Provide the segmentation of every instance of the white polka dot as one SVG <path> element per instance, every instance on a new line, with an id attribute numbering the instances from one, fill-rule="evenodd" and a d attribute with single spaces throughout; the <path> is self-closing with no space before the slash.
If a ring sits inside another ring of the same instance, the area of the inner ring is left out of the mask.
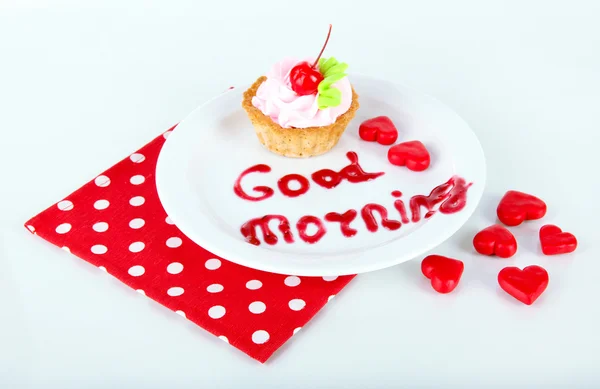
<path id="1" fill-rule="evenodd" d="M 172 131 L 168 131 L 164 133 L 163 132 L 163 137 L 166 139 L 169 137 Z"/>
<path id="2" fill-rule="evenodd" d="M 185 312 L 184 312 L 181 310 L 177 310 L 176 313 L 181 316 L 185 318 L 186 318 L 186 316 Z"/>
<path id="3" fill-rule="evenodd" d="M 140 252 L 145 248 L 145 244 L 142 242 L 135 242 L 129 245 L 129 251 L 136 253 Z"/>
<path id="4" fill-rule="evenodd" d="M 335 276 L 326 276 L 322 277 L 324 281 L 327 281 L 328 282 L 336 280 L 339 277 Z"/>
<path id="5" fill-rule="evenodd" d="M 251 280 L 246 283 L 246 288 L 252 290 L 256 290 L 262 287 L 262 282 L 258 280 Z"/>
<path id="6" fill-rule="evenodd" d="M 100 266 L 98 267 L 101 271 L 106 272 L 107 272 L 107 270 L 104 266 Z"/>
<path id="7" fill-rule="evenodd" d="M 33 233 L 35 233 L 35 227 L 32 226 L 32 225 L 28 225 L 26 226 L 29 231 Z"/>
<path id="8" fill-rule="evenodd" d="M 57 203 L 57 207 L 62 211 L 69 211 L 73 209 L 74 207 L 72 202 L 68 200 L 64 200 Z"/>
<path id="9" fill-rule="evenodd" d="M 136 196 L 132 198 L 131 198 L 129 202 L 131 206 L 140 206 L 144 204 L 145 200 L 145 198 L 141 196 Z"/>
<path id="10" fill-rule="evenodd" d="M 145 273 L 145 269 L 143 266 L 139 265 L 136 265 L 129 268 L 128 273 L 132 276 L 137 277 L 142 275 Z"/>
<path id="11" fill-rule="evenodd" d="M 207 291 L 210 293 L 218 293 L 224 290 L 224 288 L 222 285 L 218 284 L 212 284 L 207 287 Z"/>
<path id="12" fill-rule="evenodd" d="M 58 234 L 64 234 L 70 231 L 72 227 L 71 224 L 67 223 L 63 223 L 63 224 L 58 225 L 55 230 Z"/>
<path id="13" fill-rule="evenodd" d="M 226 311 L 224 307 L 222 306 L 217 305 L 212 307 L 208 310 L 208 314 L 211 318 L 216 319 L 222 318 L 225 315 Z"/>
<path id="14" fill-rule="evenodd" d="M 256 344 L 262 344 L 266 343 L 269 339 L 270 337 L 269 333 L 263 330 L 258 330 L 252 334 L 252 341 Z"/>
<path id="15" fill-rule="evenodd" d="M 106 187 L 110 185 L 111 181 L 107 176 L 101 175 L 97 177 L 96 177 L 94 181 L 97 186 L 102 187 Z"/>
<path id="16" fill-rule="evenodd" d="M 229 341 L 227 337 L 222 335 L 217 337 L 227 343 L 229 343 Z"/>
<path id="17" fill-rule="evenodd" d="M 170 296 L 179 296 L 183 294 L 184 293 L 184 289 L 180 287 L 172 287 L 168 289 L 167 294 Z"/>
<path id="18" fill-rule="evenodd" d="M 137 289 L 136 291 L 141 294 L 145 296 L 146 296 L 145 291 L 141 289 Z"/>
<path id="19" fill-rule="evenodd" d="M 106 246 L 102 245 L 95 245 L 91 247 L 91 249 L 92 253 L 97 254 L 103 254 L 107 252 L 108 250 Z"/>
<path id="20" fill-rule="evenodd" d="M 133 229 L 138 229 L 144 226 L 145 224 L 145 220 L 140 218 L 134 218 L 136 219 L 132 219 L 129 223 L 129 227 Z"/>
<path id="21" fill-rule="evenodd" d="M 263 302 L 259 301 L 255 301 L 251 303 L 248 308 L 251 313 L 255 314 L 259 314 L 263 313 L 266 309 L 266 305 Z"/>
<path id="22" fill-rule="evenodd" d="M 300 278 L 296 276 L 289 276 L 285 278 L 284 283 L 285 285 L 290 287 L 294 287 L 300 284 L 301 282 Z"/>
<path id="23" fill-rule="evenodd" d="M 167 238 L 166 245 L 171 248 L 176 248 L 180 246 L 181 246 L 182 242 L 181 238 L 177 237 L 172 237 L 168 239 Z"/>
<path id="24" fill-rule="evenodd" d="M 107 231 L 109 227 L 108 223 L 104 222 L 97 222 L 99 223 L 95 223 L 92 228 L 97 232 L 103 232 Z"/>
<path id="25" fill-rule="evenodd" d="M 168 215 L 165 220 L 166 223 L 170 225 L 173 225 L 174 224 L 170 217 Z"/>
<path id="26" fill-rule="evenodd" d="M 301 329 L 301 327 L 298 327 L 294 329 L 293 332 L 294 335 L 298 333 Z"/>
<path id="27" fill-rule="evenodd" d="M 215 270 L 221 267 L 221 262 L 219 259 L 213 258 L 211 259 L 210 259 L 205 262 L 205 267 L 210 270 Z"/>
<path id="28" fill-rule="evenodd" d="M 167 272 L 171 274 L 180 274 L 183 269 L 184 268 L 182 264 L 177 262 L 173 262 L 167 266 Z"/>
<path id="29" fill-rule="evenodd" d="M 109 201 L 102 199 L 97 201 L 94 204 L 94 208 L 98 210 L 102 210 L 108 208 L 109 204 L 110 205 Z"/>
<path id="30" fill-rule="evenodd" d="M 295 311 L 299 311 L 303 309 L 305 307 L 306 303 L 301 299 L 292 299 L 294 300 L 290 300 L 288 304 L 290 309 L 294 310 Z"/>
<path id="31" fill-rule="evenodd" d="M 130 183 L 134 185 L 138 185 L 142 184 L 145 180 L 145 177 L 141 175 L 135 175 L 130 178 Z"/>
<path id="32" fill-rule="evenodd" d="M 130 156 L 130 160 L 135 163 L 140 163 L 144 161 L 145 160 L 145 156 L 143 154 L 137 153 L 135 153 Z"/>
<path id="33" fill-rule="evenodd" d="M 336 295 L 330 295 L 328 298 L 328 302 L 332 300 L 335 296 Z"/>
<path id="34" fill-rule="evenodd" d="M 63 245 L 62 250 L 63 250 L 67 252 L 71 253 L 70 249 L 68 248 L 70 247 L 64 246 Z"/>

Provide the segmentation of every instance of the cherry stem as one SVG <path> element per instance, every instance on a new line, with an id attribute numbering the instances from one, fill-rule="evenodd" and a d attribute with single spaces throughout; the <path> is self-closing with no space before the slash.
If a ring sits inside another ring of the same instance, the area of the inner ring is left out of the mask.
<path id="1" fill-rule="evenodd" d="M 331 33 L 332 29 L 332 25 L 330 23 L 329 28 L 329 29 L 326 40 L 317 58 L 311 67 L 314 68 L 315 68 L 325 49 L 329 40 Z"/>

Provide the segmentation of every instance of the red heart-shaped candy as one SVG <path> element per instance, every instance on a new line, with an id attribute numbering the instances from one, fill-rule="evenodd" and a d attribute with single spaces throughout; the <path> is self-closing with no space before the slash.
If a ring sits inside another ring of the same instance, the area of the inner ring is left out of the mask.
<path id="1" fill-rule="evenodd" d="M 430 164 L 430 157 L 429 153 L 423 144 L 419 141 L 408 141 L 410 142 L 405 142 L 392 146 L 388 151 L 388 159 L 391 164 L 398 166 L 405 166 L 409 169 L 415 171 L 422 171 L 428 168 Z"/>
<path id="2" fill-rule="evenodd" d="M 507 267 L 501 270 L 498 275 L 498 280 L 500 287 L 510 295 L 527 305 L 531 305 L 545 290 L 549 281 L 549 277 L 546 270 L 539 266 L 532 265 L 526 267 L 522 270 L 516 267 Z"/>
<path id="3" fill-rule="evenodd" d="M 547 208 L 545 203 L 540 199 L 534 196 L 524 193 L 516 191 L 508 191 L 501 200 L 497 208 L 497 216 L 501 222 L 508 226 L 516 226 L 520 224 L 525 220 L 534 220 L 542 218 L 546 213 Z"/>
<path id="4" fill-rule="evenodd" d="M 513 256 L 517 250 L 517 242 L 513 234 L 506 228 L 500 225 L 493 225 L 486 228 L 476 234 L 473 240 L 473 245 L 477 252 L 484 255 L 495 255 L 499 257 L 506 258 Z"/>
<path id="5" fill-rule="evenodd" d="M 462 261 L 438 255 L 430 255 L 423 259 L 421 266 L 422 273 L 429 279 L 430 278 L 433 289 L 440 293 L 448 293 L 455 289 L 459 282 L 464 269 L 464 265 Z"/>
<path id="6" fill-rule="evenodd" d="M 577 247 L 577 239 L 572 233 L 564 232 L 558 227 L 554 225 L 545 225 L 540 228 L 539 234 L 542 250 L 545 255 L 554 255 L 574 252 Z"/>
<path id="7" fill-rule="evenodd" d="M 366 141 L 376 141 L 383 145 L 391 145 L 398 139 L 398 132 L 395 126 L 389 117 L 385 116 L 379 116 L 368 120 L 367 120 L 362 123 L 359 128 L 359 136 Z"/>

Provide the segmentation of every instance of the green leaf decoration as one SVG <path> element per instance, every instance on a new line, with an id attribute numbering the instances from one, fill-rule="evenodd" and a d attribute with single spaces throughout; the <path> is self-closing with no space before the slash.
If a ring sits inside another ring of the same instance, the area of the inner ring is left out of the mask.
<path id="1" fill-rule="evenodd" d="M 347 70 L 348 66 L 346 63 L 339 63 L 327 69 L 327 76 L 337 74 L 342 74 Z"/>
<path id="2" fill-rule="evenodd" d="M 324 75 L 327 71 L 327 70 L 338 63 L 336 59 L 333 57 L 328 58 L 330 59 L 321 58 L 319 61 L 319 68 L 320 72 Z"/>
<path id="3" fill-rule="evenodd" d="M 327 90 L 319 93 L 318 101 L 318 105 L 319 109 L 324 109 L 337 106 L 341 103 L 341 99 L 342 95 L 339 89 L 335 88 L 331 88 Z"/>
<path id="4" fill-rule="evenodd" d="M 319 97 L 318 95 L 318 105 L 319 109 L 325 109 L 331 107 L 335 107 L 341 104 L 341 99 L 342 95 L 339 89 L 332 87 L 332 85 L 347 76 L 344 72 L 348 69 L 348 64 L 339 62 L 333 57 L 327 58 L 329 59 L 322 58 L 318 61 L 319 69 L 324 78 L 318 86 Z"/>
<path id="5" fill-rule="evenodd" d="M 346 74 L 341 73 L 343 74 L 335 74 L 331 76 L 325 78 L 318 86 L 318 91 L 321 93 L 331 88 L 331 85 L 347 76 L 346 75 Z"/>

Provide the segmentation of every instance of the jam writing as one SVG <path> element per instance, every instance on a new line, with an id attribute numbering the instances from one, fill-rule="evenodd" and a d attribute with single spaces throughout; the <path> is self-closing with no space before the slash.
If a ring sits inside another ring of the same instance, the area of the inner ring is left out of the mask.
<path id="1" fill-rule="evenodd" d="M 385 174 L 384 172 L 371 173 L 365 172 L 359 163 L 358 156 L 355 152 L 349 151 L 346 155 L 351 163 L 339 171 L 335 171 L 330 169 L 322 169 L 315 172 L 311 175 L 312 180 L 318 185 L 327 189 L 333 189 L 345 180 L 351 183 L 361 183 L 375 179 Z M 242 179 L 246 176 L 253 173 L 268 173 L 272 170 L 268 165 L 262 164 L 257 164 L 243 171 L 234 182 L 234 193 L 239 197 L 248 201 L 259 201 L 266 200 L 274 194 L 274 190 L 267 186 L 257 186 L 252 189 L 262 195 L 254 196 L 244 191 L 242 187 Z M 297 197 L 306 193 L 310 187 L 310 183 L 308 179 L 302 175 L 293 173 L 286 175 L 280 178 L 277 183 L 278 188 L 282 194 L 288 197 Z M 290 189 L 290 182 L 296 182 L 301 186 L 297 189 Z"/>
<path id="2" fill-rule="evenodd" d="M 425 218 L 429 218 L 437 212 L 444 214 L 452 214 L 460 211 L 466 206 L 468 189 L 472 184 L 466 182 L 464 178 L 458 176 L 454 176 L 446 182 L 434 188 L 429 195 L 414 195 L 408 202 L 411 215 L 410 220 L 407 214 L 407 207 L 401 198 L 402 192 L 393 190 L 392 195 L 395 199 L 393 205 L 398 214 L 399 220 L 391 218 L 386 208 L 380 204 L 370 203 L 363 206 L 359 212 L 367 230 L 374 234 L 380 228 L 375 216 L 376 212 L 381 220 L 381 226 L 392 231 L 400 229 L 403 224 L 416 223 L 421 220 L 421 208 L 426 208 Z M 249 220 L 241 226 L 240 232 L 246 241 L 254 245 L 260 245 L 258 234 L 259 229 L 262 234 L 264 242 L 269 245 L 275 245 L 278 241 L 276 234 L 270 229 L 269 222 L 273 220 L 279 221 L 278 227 L 286 243 L 294 243 L 294 238 L 289 221 L 285 216 L 271 214 Z M 319 217 L 312 215 L 307 215 L 300 218 L 296 225 L 300 239 L 306 243 L 313 244 L 322 239 L 327 233 L 327 227 Z M 342 213 L 330 212 L 325 214 L 324 221 L 331 223 L 338 223 L 342 235 L 347 238 L 352 238 L 359 231 L 351 226 L 357 217 L 358 212 L 352 208 Z M 309 224 L 313 224 L 317 229 L 315 233 L 308 235 L 307 228 Z"/>

